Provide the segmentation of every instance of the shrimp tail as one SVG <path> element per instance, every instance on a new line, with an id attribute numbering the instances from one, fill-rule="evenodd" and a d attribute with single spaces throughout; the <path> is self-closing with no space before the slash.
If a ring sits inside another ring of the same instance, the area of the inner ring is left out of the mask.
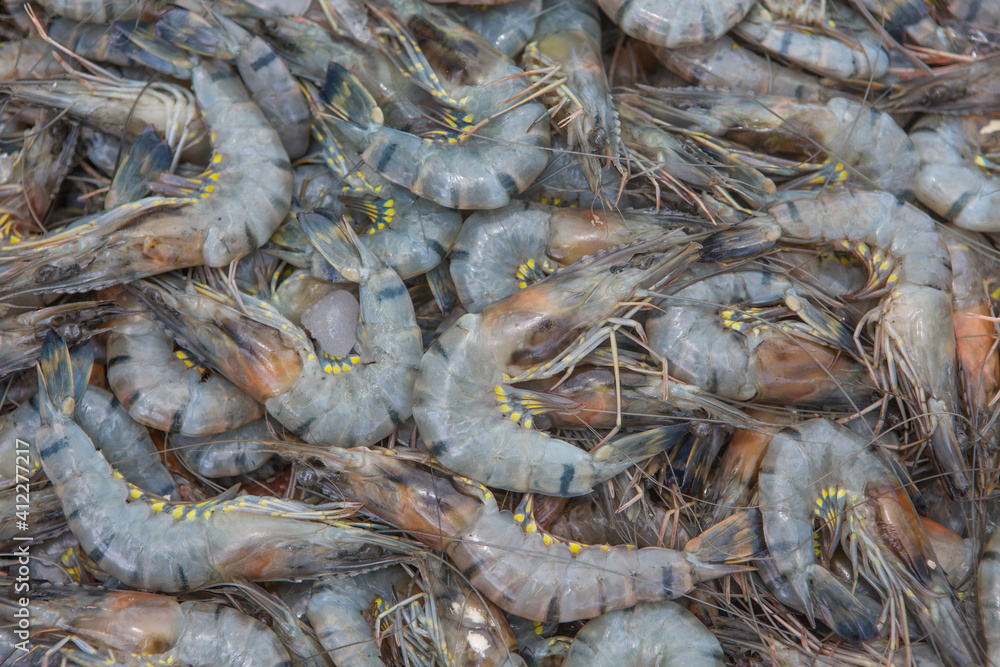
<path id="1" fill-rule="evenodd" d="M 715 233 L 702 242 L 701 262 L 716 262 L 742 258 L 759 254 L 771 248 L 781 237 L 781 230 L 778 225 L 764 219 L 758 219 L 749 224 L 734 227 Z"/>
<path id="2" fill-rule="evenodd" d="M 382 127 L 384 120 L 383 113 L 370 93 L 358 79 L 342 66 L 335 62 L 329 62 L 321 97 L 338 118 L 364 133 L 374 132 Z"/>
<path id="3" fill-rule="evenodd" d="M 137 200 L 144 196 L 149 189 L 149 184 L 171 168 L 173 154 L 168 143 L 163 140 L 153 125 L 148 125 L 136 138 L 122 160 L 116 172 L 105 200 L 105 209 L 111 209 L 123 204 Z"/>
<path id="4" fill-rule="evenodd" d="M 297 214 L 297 218 L 310 240 L 322 256 L 349 281 L 358 282 L 365 267 L 370 267 L 377 261 L 374 256 L 359 240 L 352 227 L 344 221 L 338 225 L 332 221 L 336 213 L 325 209 L 319 209 L 314 213 Z"/>
<path id="5" fill-rule="evenodd" d="M 592 453 L 595 460 L 609 467 L 625 464 L 648 458 L 668 449 L 679 442 L 681 438 L 688 433 L 688 425 L 684 423 L 661 427 L 619 437 L 596 449 Z"/>
<path id="6" fill-rule="evenodd" d="M 57 415 L 69 419 L 73 413 L 87 386 L 92 366 L 93 357 L 91 352 L 89 365 L 86 356 L 80 357 L 79 377 L 74 381 L 75 374 L 72 360 L 66 343 L 57 332 L 50 331 L 43 344 L 38 366 L 39 384 L 39 409 L 43 424 L 48 423 Z"/>
<path id="7" fill-rule="evenodd" d="M 806 578 L 808 582 L 810 607 L 816 611 L 823 620 L 839 637 L 852 642 L 864 642 L 876 640 L 879 636 L 878 619 L 878 611 L 864 605 L 840 582 L 826 569 L 814 564 L 807 567 Z"/>
<path id="8" fill-rule="evenodd" d="M 191 78 L 192 57 L 185 51 L 157 36 L 148 24 L 138 24 L 134 21 L 113 21 L 112 25 L 118 36 L 116 45 L 137 61 L 151 69 L 177 78 L 186 79 Z"/>
<path id="9" fill-rule="evenodd" d="M 685 544 L 685 552 L 693 556 L 700 562 L 712 565 L 738 565 L 765 554 L 767 550 L 763 533 L 762 515 L 758 509 L 754 508 L 737 513 L 718 523 Z M 741 567 L 734 572 L 742 571 Z"/>
<path id="10" fill-rule="evenodd" d="M 179 7 L 173 7 L 164 13 L 155 25 L 156 35 L 163 40 L 200 55 L 232 60 L 236 57 L 235 46 L 223 30 L 206 19 L 186 9 Z"/>

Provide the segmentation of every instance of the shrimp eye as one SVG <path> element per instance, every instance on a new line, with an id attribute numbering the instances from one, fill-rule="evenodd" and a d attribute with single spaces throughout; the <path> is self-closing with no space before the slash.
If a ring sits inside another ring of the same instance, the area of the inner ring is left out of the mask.
<path id="1" fill-rule="evenodd" d="M 318 474 L 312 469 L 303 467 L 298 470 L 297 475 L 297 480 L 300 485 L 304 487 L 313 487 L 318 481 Z"/>
<path id="2" fill-rule="evenodd" d="M 607 144 L 607 133 L 602 127 L 597 127 L 588 134 L 588 141 L 593 149 L 602 149 Z"/>

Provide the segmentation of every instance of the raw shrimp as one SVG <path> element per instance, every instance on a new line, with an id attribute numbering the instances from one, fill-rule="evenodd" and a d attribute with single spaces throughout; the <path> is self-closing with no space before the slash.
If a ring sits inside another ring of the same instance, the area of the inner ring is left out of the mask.
<path id="1" fill-rule="evenodd" d="M 661 546 L 670 539 L 669 513 L 660 505 L 654 505 L 641 511 L 635 519 L 629 519 L 620 515 L 610 515 L 595 501 L 587 501 L 569 508 L 552 523 L 548 530 L 555 536 L 572 542 L 615 545 L 622 544 L 631 544 L 641 547 L 652 547 Z M 678 526 L 678 540 L 681 545 L 690 540 L 685 530 Z M 540 522 L 537 511 L 533 515 L 536 521 Z M 665 531 L 667 535 L 660 535 L 661 530 Z"/>
<path id="2" fill-rule="evenodd" d="M 864 317 L 875 326 L 876 362 L 885 364 L 882 390 L 903 391 L 915 404 L 920 432 L 930 438 L 933 455 L 959 496 L 970 488 L 961 449 L 966 437 L 955 417 L 960 414 L 951 296 L 952 276 L 948 250 L 932 219 L 915 208 L 886 193 L 844 193 L 807 200 L 796 200 L 770 208 L 767 216 L 757 219 L 758 230 L 746 234 L 773 240 L 775 224 L 786 241 L 828 245 L 837 250 L 850 252 L 861 259 L 869 275 L 866 285 L 854 298 L 882 297 L 877 307 Z M 706 241 L 706 252 L 712 253 L 713 241 Z"/>
<path id="3" fill-rule="evenodd" d="M 766 271 L 741 271 L 706 276 L 662 301 L 647 319 L 646 330 L 650 347 L 666 358 L 671 376 L 724 398 L 785 403 L 866 404 L 872 393 L 866 370 L 861 364 L 811 340 L 827 338 L 833 345 L 853 350 L 852 328 L 830 316 L 826 322 L 816 322 L 827 327 L 814 335 L 814 329 L 799 322 L 781 321 L 770 324 L 753 316 L 754 308 L 784 301 L 805 306 L 805 300 L 795 294 L 795 283 L 785 276 Z"/>
<path id="4" fill-rule="evenodd" d="M 41 347 L 41 340 L 48 330 L 57 330 L 70 344 L 80 345 L 102 331 L 102 326 L 121 311 L 115 304 L 104 301 L 84 301 L 23 311 L 15 306 L 10 307 L 14 313 L 0 319 L 0 377 L 31 367 L 37 361 Z M 0 304 L 0 313 L 5 308 Z"/>
<path id="5" fill-rule="evenodd" d="M 6 81 L 20 79 L 47 78 L 66 73 L 64 67 L 53 55 L 53 47 L 48 43 L 39 37 L 27 37 L 23 39 L 7 41 L 0 45 L 0 80 Z"/>
<path id="6" fill-rule="evenodd" d="M 542 97 L 550 110 L 556 129 L 566 136 L 569 149 L 577 153 L 591 190 L 596 194 L 602 191 L 602 162 L 610 163 L 626 180 L 629 174 L 626 165 L 620 158 L 624 150 L 620 135 L 620 125 L 601 57 L 600 13 L 592 0 L 568 3 L 563 0 L 547 0 L 534 34 L 534 40 L 525 48 L 521 64 L 537 78 L 544 72 L 565 80 L 560 84 L 545 82 L 545 89 L 556 87 Z"/>
<path id="7" fill-rule="evenodd" d="M 259 621 L 224 605 L 201 602 L 179 602 L 174 597 L 133 591 L 109 591 L 76 587 L 48 587 L 33 589 L 28 606 L 33 622 L 44 628 L 57 628 L 94 643 L 130 654 L 131 659 L 149 660 L 149 664 L 169 664 L 175 661 L 185 665 L 206 666 L 284 667 L 291 664 L 286 649 L 272 630 Z M 19 608 L 13 600 L 0 602 L 0 615 L 15 621 L 14 612 Z"/>
<path id="8" fill-rule="evenodd" d="M 0 223 L 5 231 L 0 236 L 0 244 L 15 241 L 17 228 L 30 226 L 31 231 L 37 230 L 46 218 L 73 160 L 79 134 L 76 126 L 71 127 L 55 122 L 43 114 L 38 123 L 24 133 L 21 148 L 17 153 L 10 172 L 5 174 L 0 189 Z M 1 236 L 11 236 L 7 241 Z"/>
<path id="9" fill-rule="evenodd" d="M 488 305 L 534 283 L 560 268 L 566 267 L 589 254 L 618 245 L 647 240 L 661 236 L 671 229 L 686 224 L 697 225 L 702 221 L 682 214 L 651 215 L 643 212 L 604 212 L 575 208 L 565 208 L 515 200 L 506 207 L 493 211 L 475 213 L 468 217 L 462 227 L 451 253 L 451 275 L 463 304 L 471 313 L 479 313 Z"/>
<path id="10" fill-rule="evenodd" d="M 893 599 L 905 597 L 906 606 L 931 636 L 931 640 L 955 664 L 974 664 L 975 643 L 957 607 L 957 601 L 907 496 L 892 491 L 902 485 L 888 463 L 869 444 L 869 440 L 826 419 L 812 419 L 784 429 L 772 438 L 760 469 L 758 487 L 766 541 L 777 570 L 787 576 L 800 604 L 811 619 L 817 612 L 838 635 L 851 641 L 868 641 L 877 637 L 877 612 L 866 607 L 816 559 L 835 546 L 845 525 L 843 541 L 853 540 L 847 553 L 857 554 L 854 567 L 865 572 L 866 578 Z M 813 539 L 813 524 L 817 516 L 824 524 L 818 546 Z"/>
<path id="11" fill-rule="evenodd" d="M 996 531 L 987 544 L 979 563 L 977 583 L 978 605 L 978 610 L 981 621 L 986 650 L 988 665 L 1000 665 L 1000 531 Z"/>
<path id="12" fill-rule="evenodd" d="M 66 519 L 87 555 L 98 567 L 130 587 L 167 592 L 184 591 L 230 579 L 267 580 L 305 576 L 365 566 L 385 559 L 385 548 L 402 552 L 408 549 L 399 541 L 330 520 L 337 512 L 293 501 L 249 496 L 185 506 L 151 500 L 116 474 L 71 417 L 74 409 L 73 374 L 65 345 L 54 335 L 47 340 L 40 364 L 39 392 L 42 423 L 36 442 L 39 458 L 60 499 Z"/>
<path id="13" fill-rule="evenodd" d="M 778 19 L 758 4 L 750 10 L 744 19 L 732 29 L 735 35 L 776 55 L 825 76 L 840 79 L 879 79 L 885 75 L 889 67 L 889 57 L 877 36 L 860 31 L 852 31 L 844 24 L 857 23 L 849 20 L 836 22 L 836 27 L 826 26 L 821 30 Z"/>
<path id="14" fill-rule="evenodd" d="M 840 97 L 821 103 L 750 93 L 696 88 L 670 89 L 646 88 L 641 96 L 628 96 L 624 98 L 656 117 L 684 128 L 689 131 L 766 147 L 768 153 L 814 162 L 817 155 L 826 156 L 827 166 L 835 172 L 844 170 L 843 163 L 851 166 L 852 181 L 868 189 L 874 188 L 886 190 L 905 200 L 913 199 L 919 157 L 910 139 L 889 115 L 876 111 L 872 107 Z"/>
<path id="15" fill-rule="evenodd" d="M 659 667 L 722 667 L 726 664 L 719 640 L 690 612 L 673 601 L 641 603 L 629 609 L 608 612 L 588 622 L 576 635 L 563 664 L 564 667 L 616 667 L 620 665 L 655 665 Z"/>
<path id="16" fill-rule="evenodd" d="M 985 114 L 1000 111 L 1000 53 L 995 53 L 937 73 L 932 76 L 898 84 L 892 94 L 876 105 L 883 110 L 889 112 L 925 112 L 937 114 Z"/>
<path id="17" fill-rule="evenodd" d="M 754 4 L 755 0 L 701 0 L 681 3 L 674 0 L 597 0 L 600 7 L 626 34 L 658 46 L 676 48 L 709 42 L 720 38 L 742 19 Z"/>
<path id="18" fill-rule="evenodd" d="M 910 130 L 910 137 L 920 156 L 920 168 L 916 184 L 916 198 L 924 205 L 961 228 L 981 232 L 1000 232 L 1000 220 L 996 213 L 1000 204 L 1000 176 L 983 157 L 990 143 L 996 150 L 996 119 L 988 116 L 949 116 L 926 114 Z"/>
<path id="19" fill-rule="evenodd" d="M 558 373 L 557 355 L 579 338 L 588 342 L 587 333 L 624 308 L 617 304 L 630 299 L 640 288 L 664 281 L 691 258 L 696 246 L 660 255 L 649 254 L 670 249 L 671 240 L 662 238 L 596 253 L 551 277 L 487 307 L 482 313 L 462 315 L 428 350 L 421 361 L 413 398 L 413 416 L 429 451 L 446 467 L 489 486 L 561 496 L 587 494 L 595 485 L 630 467 L 637 457 L 644 457 L 661 450 L 656 438 L 649 442 L 641 435 L 588 452 L 531 428 L 532 414 L 509 389 L 510 377 L 532 368 L 535 379 Z M 588 345 L 595 348 L 600 339 Z"/>
<path id="20" fill-rule="evenodd" d="M 79 21 L 86 21 L 92 23 L 109 23 L 116 20 L 131 20 L 138 19 L 142 12 L 150 8 L 154 4 L 146 0 L 40 0 L 39 4 L 52 14 Z"/>
<path id="21" fill-rule="evenodd" d="M 324 256 L 348 279 L 360 284 L 360 319 L 358 324 L 356 353 L 342 358 L 318 356 L 304 332 L 283 317 L 267 303 L 241 294 L 244 310 L 204 287 L 192 294 L 150 285 L 142 286 L 154 301 L 166 305 L 155 308 L 158 317 L 167 321 L 170 327 L 204 358 L 249 395 L 263 402 L 270 415 L 306 441 L 341 447 L 372 444 L 392 433 L 410 415 L 412 389 L 423 347 L 409 295 L 402 280 L 373 256 L 346 227 L 347 238 L 334 233 L 329 219 L 319 214 L 300 214 L 300 220 Z"/>
<path id="22" fill-rule="evenodd" d="M 120 24 L 103 25 L 56 18 L 49 24 L 48 31 L 50 37 L 76 54 L 84 58 L 126 67 L 146 67 L 165 75 L 183 79 L 190 79 L 193 60 L 187 53 L 171 43 L 148 36 L 143 37 L 156 43 L 154 50 L 139 47 L 127 36 L 131 34 L 128 26 Z"/>
<path id="23" fill-rule="evenodd" d="M 273 456 L 273 445 L 266 444 L 275 438 L 264 419 L 259 419 L 244 425 L 212 436 L 194 437 L 179 435 L 171 436 L 170 441 L 173 451 L 186 467 L 199 475 L 209 478 L 227 477 L 245 474 L 259 468 Z"/>
<path id="24" fill-rule="evenodd" d="M 465 22 L 467 26 L 480 35 L 489 44 L 511 59 L 515 59 L 521 52 L 524 47 L 532 38 L 542 7 L 542 0 L 516 0 L 499 5 L 487 6 L 478 2 L 472 7 L 459 6 L 451 7 L 453 11 Z"/>
<path id="25" fill-rule="evenodd" d="M 231 430 L 260 418 L 264 413 L 264 406 L 225 378 L 202 367 L 183 350 L 174 351 L 174 342 L 150 313 L 142 312 L 142 303 L 132 295 L 123 294 L 118 300 L 128 313 L 113 321 L 107 343 L 107 383 L 125 410 L 138 422 L 160 430 L 190 436 L 208 435 Z"/>
<path id="26" fill-rule="evenodd" d="M 654 52 L 657 58 L 664 66 L 693 85 L 736 87 L 764 94 L 816 101 L 826 98 L 829 94 L 816 77 L 794 70 L 759 56 L 749 49 L 740 47 L 727 35 L 709 43 L 675 49 L 655 48 Z"/>
<path id="27" fill-rule="evenodd" d="M 280 141 L 227 65 L 214 61 L 203 61 L 194 69 L 192 84 L 214 138 L 210 171 L 200 180 L 186 181 L 190 196 L 175 198 L 150 197 L 101 214 L 97 219 L 30 242 L 0 248 L 0 297 L 27 292 L 76 291 L 101 288 L 177 268 L 202 265 L 223 266 L 261 245 L 283 220 L 290 206 L 292 178 L 288 160 Z"/>
<path id="28" fill-rule="evenodd" d="M 289 158 L 295 160 L 308 152 L 311 115 L 305 96 L 284 62 L 261 37 L 252 35 L 227 18 L 209 10 L 207 19 L 180 7 L 173 7 L 163 14 L 155 26 L 157 35 L 164 40 L 203 55 L 228 60 L 234 60 L 244 83 L 253 100 L 278 134 Z"/>
<path id="29" fill-rule="evenodd" d="M 686 545 L 684 552 L 657 548 L 614 547 L 563 542 L 539 531 L 535 522 L 499 509 L 493 495 L 483 487 L 429 470 L 396 456 L 365 449 L 327 450 L 299 446 L 284 452 L 304 465 L 300 480 L 307 485 L 319 482 L 323 490 L 363 503 L 366 511 L 390 522 L 434 549 L 444 551 L 471 586 L 505 611 L 531 620 L 561 622 L 586 618 L 643 602 L 676 597 L 690 591 L 694 584 L 742 570 L 735 564 L 749 557 L 762 546 L 754 514 L 745 514 L 718 525 Z"/>
<path id="30" fill-rule="evenodd" d="M 344 68 L 331 62 L 325 93 L 340 111 L 358 144 L 364 147 L 363 159 L 389 180 L 446 207 L 468 209 L 491 209 L 501 207 L 530 185 L 548 161 L 549 131 L 542 104 L 525 99 L 528 89 L 521 70 L 468 29 L 436 8 L 409 0 L 393 0 L 392 34 L 410 50 L 416 50 L 416 61 L 409 66 L 411 75 L 424 77 L 442 104 L 441 117 L 455 119 L 427 138 L 385 126 L 383 114 L 366 88 Z"/>

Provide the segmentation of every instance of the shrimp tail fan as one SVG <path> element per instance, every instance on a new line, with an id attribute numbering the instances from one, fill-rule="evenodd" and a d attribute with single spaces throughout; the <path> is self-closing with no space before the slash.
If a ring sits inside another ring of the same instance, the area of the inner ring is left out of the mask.
<path id="1" fill-rule="evenodd" d="M 39 409 L 45 424 L 57 414 L 67 419 L 74 413 L 75 408 L 87 386 L 93 362 L 92 351 L 88 359 L 85 353 L 78 358 L 76 372 L 66 343 L 57 332 L 50 331 L 43 344 L 38 366 L 39 384 Z"/>
<path id="2" fill-rule="evenodd" d="M 687 543 L 684 550 L 701 562 L 711 564 L 726 564 L 735 565 L 743 563 L 766 553 L 763 531 L 762 517 L 759 509 L 753 508 L 733 515 L 711 527 Z"/>
<path id="3" fill-rule="evenodd" d="M 878 619 L 880 610 L 865 605 L 858 599 L 839 581 L 827 570 L 814 564 L 808 567 L 807 576 L 811 601 L 813 607 L 825 624 L 829 626 L 838 636 L 847 641 L 854 642 L 874 641 L 879 636 Z"/>

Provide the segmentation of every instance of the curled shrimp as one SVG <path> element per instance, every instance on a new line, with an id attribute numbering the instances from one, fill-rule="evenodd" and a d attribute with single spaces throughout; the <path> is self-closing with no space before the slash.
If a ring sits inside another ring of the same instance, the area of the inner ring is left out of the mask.
<path id="1" fill-rule="evenodd" d="M 696 582 L 713 579 L 742 569 L 734 564 L 752 555 L 761 547 L 752 514 L 738 516 L 688 543 L 684 551 L 656 548 L 613 547 L 562 542 L 538 530 L 536 523 L 498 508 L 495 497 L 485 487 L 436 473 L 396 456 L 365 449 L 327 451 L 302 446 L 289 449 L 284 454 L 304 464 L 303 482 L 363 503 L 365 510 L 403 529 L 428 546 L 444 552 L 471 586 L 505 611 L 530 620 L 560 622 L 590 617 L 641 602 L 667 599 L 688 593 Z"/>
<path id="2" fill-rule="evenodd" d="M 332 62 L 326 81 L 325 94 L 364 148 L 363 159 L 387 179 L 443 206 L 465 209 L 491 209 L 503 206 L 529 186 L 548 161 L 549 134 L 543 105 L 528 98 L 522 70 L 463 25 L 433 7 L 410 0 L 391 0 L 393 17 L 389 19 L 392 33 L 402 44 L 399 55 L 412 51 L 416 60 L 408 67 L 412 76 L 423 77 L 440 105 L 444 125 L 423 137 L 386 126 L 386 117 L 361 82 L 344 68 Z"/>
<path id="3" fill-rule="evenodd" d="M 42 424 L 37 433 L 38 457 L 58 496 L 71 530 L 97 567 L 132 587 L 166 592 L 185 591 L 209 584 L 235 579 L 264 580 L 312 575 L 369 564 L 384 559 L 384 548 L 403 550 L 407 549 L 395 540 L 334 521 L 339 511 L 273 498 L 243 497 L 185 506 L 154 500 L 135 487 L 130 487 L 110 466 L 72 417 L 80 392 L 74 389 L 74 377 L 65 344 L 54 335 L 49 335 L 40 363 L 39 399 Z"/>
<path id="4" fill-rule="evenodd" d="M 288 160 L 277 136 L 227 65 L 216 61 L 203 61 L 194 70 L 192 83 L 209 127 L 214 131 L 214 155 L 208 172 L 200 179 L 184 182 L 188 197 L 151 197 L 121 206 L 77 226 L 45 236 L 36 241 L 0 247 L 0 297 L 29 292 L 78 291 L 101 288 L 175 268 L 203 265 L 222 266 L 260 246 L 283 220 L 290 206 L 292 178 Z"/>
<path id="5" fill-rule="evenodd" d="M 995 232 L 1000 230 L 995 212 L 1000 204 L 1000 177 L 997 173 L 997 167 L 984 157 L 991 145 L 996 148 L 996 122 L 994 118 L 983 116 L 949 116 L 930 114 L 923 116 L 910 130 L 910 137 L 920 157 L 920 168 L 916 184 L 916 198 L 924 205 L 961 228 L 981 232 Z"/>
<path id="6" fill-rule="evenodd" d="M 464 223 L 451 253 L 450 272 L 463 305 L 472 313 L 479 313 L 487 306 L 592 253 L 618 245 L 642 241 L 661 236 L 673 226 L 696 223 L 696 219 L 680 214 L 651 215 L 640 212 L 604 212 L 575 208 L 562 208 L 544 204 L 516 201 L 506 207 L 493 211 L 473 213 Z"/>
<path id="7" fill-rule="evenodd" d="M 305 333 L 267 303 L 242 294 L 243 311 L 235 303 L 202 286 L 191 293 L 147 283 L 142 288 L 155 312 L 206 361 L 264 406 L 276 420 L 305 440 L 340 447 L 372 444 L 392 433 L 410 415 L 412 390 L 423 345 L 407 289 L 401 279 L 372 255 L 349 229 L 340 236 L 323 214 L 301 214 L 300 220 L 324 256 L 349 280 L 359 282 L 360 308 L 356 353 L 336 358 L 318 354 Z"/>
<path id="8" fill-rule="evenodd" d="M 665 2 L 661 0 L 598 0 L 601 9 L 628 35 L 655 45 L 670 48 L 675 48 L 704 43 L 720 38 L 741 20 L 755 3 L 753 0 L 733 0 L 685 2 Z"/>
<path id="9" fill-rule="evenodd" d="M 625 664 L 687 665 L 693 667 L 722 667 L 725 663 L 723 651 L 718 639 L 689 611 L 672 601 L 641 603 L 632 608 L 608 612 L 590 621 L 577 633 L 563 663 L 564 667 L 609 667 Z"/>
<path id="10" fill-rule="evenodd" d="M 172 662 L 194 666 L 212 666 L 279 667 L 290 664 L 288 652 L 273 631 L 260 621 L 223 605 L 200 602 L 180 602 L 171 596 L 133 591 L 110 591 L 77 587 L 47 587 L 35 589 L 27 607 L 39 625 L 72 633 L 90 642 L 130 654 L 132 658 L 148 659 L 147 664 L 168 664 Z M 0 603 L 0 616 L 15 621 L 16 604 L 12 600 Z"/>
<path id="11" fill-rule="evenodd" d="M 887 193 L 844 193 L 807 200 L 796 200 L 770 208 L 768 216 L 758 219 L 748 237 L 774 239 L 775 225 L 787 241 L 825 244 L 858 256 L 869 275 L 865 286 L 852 297 L 858 299 L 880 296 L 879 304 L 862 318 L 873 325 L 876 342 L 876 363 L 884 369 L 883 389 L 903 392 L 914 402 L 919 430 L 930 439 L 933 455 L 957 494 L 964 494 L 970 487 L 961 450 L 966 437 L 958 422 L 959 408 L 955 339 L 951 299 L 952 275 L 948 250 L 932 219 Z M 713 243 L 706 240 L 706 252 L 712 252 Z"/>
<path id="12" fill-rule="evenodd" d="M 601 58 L 601 34 L 598 8 L 592 1 L 567 3 L 562 0 L 548 0 L 543 10 L 532 41 L 525 49 L 521 62 L 526 69 L 551 73 L 566 80 L 562 83 L 545 86 L 554 89 L 543 97 L 549 107 L 557 130 L 565 134 L 569 149 L 578 153 L 584 173 L 593 193 L 600 193 L 602 188 L 602 160 L 612 164 L 625 180 L 629 172 L 619 156 L 623 153 L 619 120 Z"/>
<path id="13" fill-rule="evenodd" d="M 852 329 L 832 316 L 815 323 L 821 330 L 784 320 L 772 324 L 752 316 L 755 308 L 785 301 L 800 309 L 809 308 L 803 298 L 795 294 L 795 283 L 787 277 L 766 271 L 742 271 L 707 276 L 673 294 L 647 319 L 646 330 L 651 348 L 666 358 L 671 376 L 724 398 L 791 403 L 852 403 L 869 399 L 873 391 L 866 385 L 867 371 L 863 366 L 821 343 L 849 349 L 853 348 Z"/>
<path id="14" fill-rule="evenodd" d="M 696 246 L 658 255 L 649 253 L 669 249 L 673 242 L 662 238 L 596 253 L 547 279 L 496 302 L 478 314 L 464 314 L 431 345 L 421 361 L 413 398 L 413 415 L 429 451 L 446 467 L 489 486 L 561 496 L 580 495 L 632 465 L 633 460 L 659 451 L 659 445 L 634 435 L 628 442 L 610 443 L 589 453 L 531 428 L 532 414 L 509 388 L 510 378 L 532 368 L 536 378 L 559 372 L 558 356 L 579 337 L 582 344 L 595 348 L 603 334 L 593 343 L 587 335 L 606 318 L 624 309 L 618 304 L 631 298 L 640 287 L 665 280 L 682 264 L 689 261 Z"/>
<path id="15" fill-rule="evenodd" d="M 772 438 L 760 469 L 758 487 L 766 541 L 776 569 L 787 577 L 802 607 L 811 618 L 818 613 L 839 636 L 852 641 L 869 641 L 878 636 L 877 613 L 864 605 L 816 559 L 829 554 L 839 541 L 849 542 L 848 553 L 856 554 L 855 566 L 894 603 L 906 592 L 905 605 L 951 664 L 974 664 L 975 643 L 957 607 L 957 601 L 907 496 L 893 490 L 901 485 L 890 464 L 869 447 L 869 440 L 826 419 L 812 419 L 784 429 Z M 824 522 L 817 547 L 813 539 L 815 517 Z"/>
<path id="16" fill-rule="evenodd" d="M 117 318 L 112 324 L 107 343 L 107 377 L 109 386 L 124 409 L 138 422 L 160 430 L 190 436 L 205 435 L 227 431 L 258 419 L 264 414 L 264 407 L 221 375 L 208 371 L 182 350 L 174 351 L 174 343 L 162 326 L 148 313 L 142 312 L 142 303 L 131 295 L 123 294 L 118 299 L 128 313 Z"/>

